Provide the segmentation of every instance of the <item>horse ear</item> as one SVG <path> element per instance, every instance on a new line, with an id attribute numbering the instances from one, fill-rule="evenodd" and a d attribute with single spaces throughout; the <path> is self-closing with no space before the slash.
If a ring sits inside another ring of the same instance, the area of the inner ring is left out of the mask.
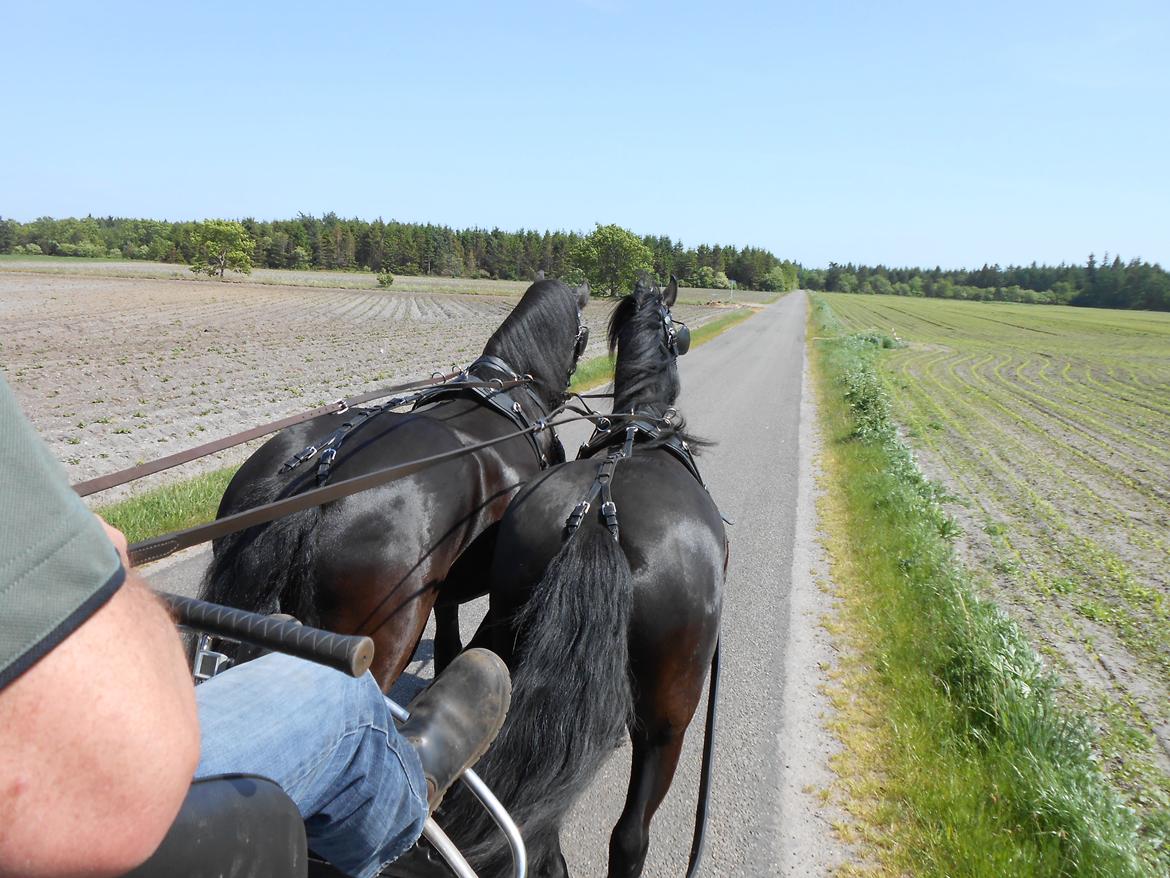
<path id="1" fill-rule="evenodd" d="M 541 281 L 545 280 L 545 273 L 543 269 L 536 271 L 534 281 Z"/>
<path id="2" fill-rule="evenodd" d="M 663 297 L 664 304 L 669 308 L 673 306 L 677 298 L 678 290 L 678 279 L 672 274 L 670 277 L 670 281 L 664 292 Z"/>
<path id="3" fill-rule="evenodd" d="M 577 297 L 577 301 L 578 309 L 584 309 L 589 302 L 590 292 L 588 281 L 584 281 L 581 285 L 575 288 L 574 292 Z"/>

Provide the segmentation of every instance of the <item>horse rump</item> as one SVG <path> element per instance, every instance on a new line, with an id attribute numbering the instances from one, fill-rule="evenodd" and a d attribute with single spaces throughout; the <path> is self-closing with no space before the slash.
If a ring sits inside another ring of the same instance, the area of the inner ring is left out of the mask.
<path id="1" fill-rule="evenodd" d="M 314 599 L 314 581 L 315 533 L 321 521 L 323 509 L 315 506 L 245 530 L 222 537 L 214 542 L 212 560 L 201 582 L 200 597 L 205 600 L 259 613 L 288 612 L 307 625 L 319 627 L 320 621 Z M 234 498 L 230 509 L 220 506 L 220 516 L 254 507 L 276 499 L 279 486 L 272 480 L 261 480 L 250 485 Z"/>
<path id="2" fill-rule="evenodd" d="M 628 659 L 628 628 L 632 596 L 632 572 L 619 544 L 597 523 L 586 523 L 559 551 L 513 621 L 507 636 L 516 635 L 511 706 L 505 724 L 491 749 L 475 767 L 520 826 L 536 873 L 542 858 L 557 849 L 554 843 L 562 818 L 625 734 L 634 711 Z M 484 876 L 504 873 L 510 861 L 508 847 L 492 821 L 462 788 L 443 809 L 444 822 L 473 866 Z"/>

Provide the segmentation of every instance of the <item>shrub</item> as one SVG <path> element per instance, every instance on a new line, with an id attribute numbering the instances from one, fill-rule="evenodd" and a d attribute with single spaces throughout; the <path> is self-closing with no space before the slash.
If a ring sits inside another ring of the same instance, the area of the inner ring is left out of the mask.
<path id="1" fill-rule="evenodd" d="M 394 275 L 388 271 L 382 271 L 377 276 L 377 280 L 380 287 L 385 288 L 392 286 L 394 279 Z"/>

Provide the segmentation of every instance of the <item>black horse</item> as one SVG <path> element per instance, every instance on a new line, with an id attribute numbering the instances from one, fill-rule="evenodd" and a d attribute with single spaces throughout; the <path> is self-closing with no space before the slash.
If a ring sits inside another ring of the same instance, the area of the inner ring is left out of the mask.
<path id="1" fill-rule="evenodd" d="M 528 436 L 517 436 L 429 467 L 405 478 L 217 540 L 202 589 L 203 599 L 254 611 L 291 613 L 306 624 L 373 637 L 377 647 L 373 675 L 387 691 L 409 661 L 438 596 L 451 605 L 445 621 L 456 628 L 440 659 L 444 663 L 458 650 L 457 601 L 482 593 L 496 526 L 516 491 L 546 464 L 563 461 L 563 451 L 550 428 Z M 490 405 L 479 393 L 445 386 L 407 413 L 374 410 L 352 411 L 321 417 L 283 431 L 250 456 L 231 481 L 218 508 L 220 517 L 315 487 L 324 462 L 330 479 L 346 479 L 518 432 L 518 423 L 537 423 L 560 403 L 588 336 L 580 315 L 588 299 L 588 286 L 575 289 L 559 281 L 539 279 L 487 342 L 483 356 L 467 369 L 472 380 L 508 384 L 525 375 L 532 381 L 492 395 L 505 406 Z M 302 451 L 337 436 L 332 446 L 288 470 Z"/>
<path id="2" fill-rule="evenodd" d="M 717 642 L 727 558 L 727 542 L 720 512 L 700 481 L 689 449 L 695 444 L 672 406 L 680 389 L 676 358 L 690 338 L 668 314 L 678 292 L 673 279 L 665 294 L 643 283 L 617 305 L 609 323 L 609 347 L 617 349 L 613 414 L 608 431 L 599 429 L 581 452 L 589 457 L 547 470 L 521 489 L 501 522 L 492 569 L 490 610 L 473 643 L 495 649 L 513 669 L 513 695 L 509 715 L 497 742 L 476 768 L 523 828 L 534 875 L 568 875 L 558 839 L 562 817 L 628 729 L 634 748 L 626 806 L 610 838 L 610 876 L 639 876 L 648 850 L 650 821 L 672 782 L 685 733 L 696 709 Z M 482 875 L 498 875 L 509 860 L 498 836 L 461 790 L 448 807 L 444 825 Z"/>

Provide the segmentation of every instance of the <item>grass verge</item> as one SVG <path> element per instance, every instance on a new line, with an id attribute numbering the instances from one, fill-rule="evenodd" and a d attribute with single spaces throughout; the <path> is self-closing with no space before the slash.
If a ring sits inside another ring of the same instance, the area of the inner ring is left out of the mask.
<path id="1" fill-rule="evenodd" d="M 228 467 L 193 478 L 155 488 L 125 500 L 95 508 L 108 522 L 124 532 L 129 542 L 133 543 L 157 535 L 194 526 L 214 519 L 221 498 L 228 484 L 238 467 Z"/>
<path id="2" fill-rule="evenodd" d="M 124 532 L 131 543 L 212 520 L 215 516 L 223 492 L 238 467 L 229 467 L 190 479 L 159 487 L 119 502 L 97 507 L 95 511 Z M 613 361 L 610 356 L 594 357 L 581 364 L 574 376 L 571 390 L 582 391 L 612 381 Z M 745 309 L 718 318 L 698 327 L 692 335 L 692 347 L 706 342 L 749 317 L 754 311 Z"/>
<path id="3" fill-rule="evenodd" d="M 1019 630 L 991 604 L 975 598 L 967 573 L 955 561 L 950 542 L 957 529 L 940 507 L 939 489 L 923 477 L 890 418 L 889 402 L 874 365 L 885 340 L 845 335 L 824 300 L 814 299 L 815 363 L 825 429 L 827 482 L 822 515 L 843 612 L 839 635 L 852 647 L 829 692 L 840 712 L 836 727 L 847 749 L 835 766 L 844 786 L 844 804 L 857 818 L 856 828 L 888 873 L 960 876 L 1136 876 L 1165 874 L 1168 862 L 1164 827 L 1142 827 L 1102 778 L 1084 722 L 1055 706 L 1052 680 Z"/>
<path id="4" fill-rule="evenodd" d="M 614 358 L 608 355 L 588 359 L 579 365 L 570 384 L 570 391 L 582 392 L 610 382 L 613 378 Z M 691 347 L 694 348 L 711 340 L 736 325 L 754 315 L 755 309 L 744 308 L 709 321 L 696 328 L 692 334 Z"/>

